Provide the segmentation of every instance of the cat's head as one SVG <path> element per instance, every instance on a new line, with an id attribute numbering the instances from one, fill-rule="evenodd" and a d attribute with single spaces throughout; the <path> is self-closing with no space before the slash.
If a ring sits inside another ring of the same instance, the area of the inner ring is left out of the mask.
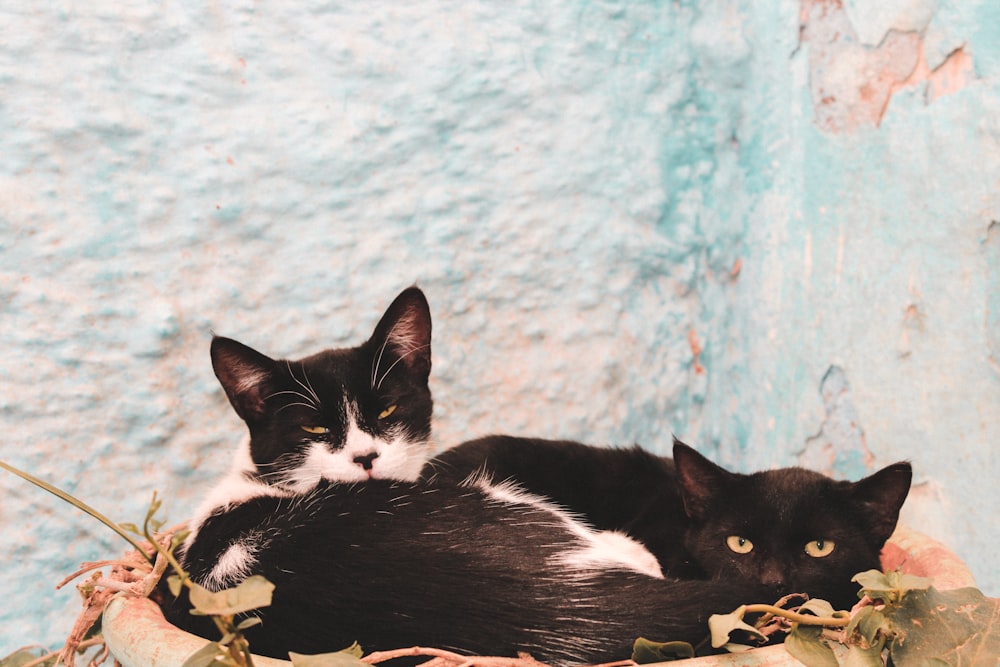
<path id="1" fill-rule="evenodd" d="M 891 465 L 857 482 L 837 481 L 816 472 L 796 467 L 748 474 L 728 472 L 676 439 L 673 454 L 684 505 L 691 522 L 685 545 L 709 576 L 755 581 L 774 586 L 778 594 L 805 593 L 811 597 L 825 599 L 839 609 L 851 607 L 857 600 L 858 586 L 850 581 L 857 572 L 879 567 L 879 553 L 893 531 L 911 483 L 911 466 L 904 462 Z"/>
<path id="2" fill-rule="evenodd" d="M 322 479 L 349 482 L 378 478 L 415 480 L 429 452 L 432 404 L 428 381 L 431 365 L 431 319 L 427 300 L 419 289 L 411 286 L 395 299 L 378 323 L 370 339 L 358 347 L 327 350 L 299 360 L 274 360 L 230 338 L 214 337 L 211 347 L 212 366 L 234 409 L 249 427 L 251 470 L 245 471 L 260 481 L 290 491 L 306 491 Z"/>

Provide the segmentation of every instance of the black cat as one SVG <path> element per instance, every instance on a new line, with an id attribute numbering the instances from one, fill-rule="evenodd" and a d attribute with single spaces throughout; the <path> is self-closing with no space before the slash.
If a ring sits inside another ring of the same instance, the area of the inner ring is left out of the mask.
<path id="1" fill-rule="evenodd" d="M 357 640 L 365 652 L 421 645 L 472 654 L 513 656 L 522 651 L 555 665 L 593 663 L 629 657 L 633 641 L 639 636 L 696 643 L 707 636 L 707 617 L 712 613 L 728 613 L 743 603 L 778 599 L 770 587 L 744 583 L 665 579 L 647 574 L 649 554 L 624 535 L 594 531 L 547 501 L 512 486 L 481 481 L 462 486 L 373 480 L 358 485 L 322 481 L 314 489 L 293 497 L 257 496 L 210 515 L 183 555 L 183 565 L 197 581 L 217 587 L 231 586 L 251 574 L 262 574 L 276 585 L 271 605 L 256 612 L 263 622 L 246 632 L 253 652 L 282 658 L 290 651 L 307 654 L 340 650 Z M 169 620 L 209 638 L 212 632 L 187 613 L 183 599 L 164 606 Z M 219 576 L 220 565 L 238 561 L 242 567 Z"/>
<path id="2" fill-rule="evenodd" d="M 248 498 L 264 495 L 289 496 L 309 490 L 323 480 L 353 482 L 374 479 L 416 479 L 431 450 L 429 442 L 433 404 L 428 382 L 431 365 L 431 319 L 428 304 L 421 290 L 413 286 L 399 294 L 378 322 L 370 339 L 356 348 L 327 350 L 296 361 L 274 360 L 236 341 L 221 337 L 214 338 L 211 345 L 212 366 L 235 411 L 248 425 L 249 441 L 238 453 L 233 470 L 213 489 L 190 524 L 192 542 L 203 521 L 211 514 Z"/>
<path id="3" fill-rule="evenodd" d="M 573 442 L 491 436 L 462 444 L 435 457 L 426 465 L 421 477 L 440 483 L 459 483 L 471 475 L 513 482 L 579 515 L 598 529 L 622 531 L 646 545 L 658 560 L 666 576 L 764 583 L 783 593 L 803 593 L 828 600 L 838 608 L 850 608 L 856 601 L 857 586 L 850 581 L 857 572 L 879 567 L 879 552 L 892 532 L 910 486 L 911 470 L 909 463 L 895 463 L 856 483 L 836 481 L 818 473 L 798 468 L 785 468 L 746 475 L 727 471 L 675 439 L 673 460 L 653 455 L 637 447 L 628 449 L 599 448 Z"/>

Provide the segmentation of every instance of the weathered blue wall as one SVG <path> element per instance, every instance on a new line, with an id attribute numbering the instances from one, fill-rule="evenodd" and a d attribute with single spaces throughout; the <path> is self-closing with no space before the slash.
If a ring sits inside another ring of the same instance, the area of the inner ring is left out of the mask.
<path id="1" fill-rule="evenodd" d="M 850 478 L 900 458 L 913 459 L 918 481 L 905 515 L 910 524 L 946 541 L 967 559 L 987 592 L 1000 594 L 996 442 L 1000 442 L 1000 27 L 996 2 L 791 1 L 498 3 L 430 0 L 419 3 L 225 3 L 196 8 L 137 1 L 41 5 L 15 2 L 0 8 L 0 392 L 1 457 L 56 483 L 123 521 L 140 520 L 153 488 L 165 495 L 170 519 L 181 520 L 224 467 L 243 432 L 215 383 L 206 353 L 211 332 L 234 336 L 272 355 L 295 356 L 362 341 L 396 291 L 416 281 L 427 290 L 435 319 L 433 385 L 439 446 L 495 430 L 646 446 L 666 453 L 671 431 L 739 469 L 800 462 Z M 7 474 L 0 477 L 2 654 L 31 641 L 59 643 L 77 606 L 75 594 L 52 586 L 83 560 L 114 556 L 123 546 L 93 521 Z"/>

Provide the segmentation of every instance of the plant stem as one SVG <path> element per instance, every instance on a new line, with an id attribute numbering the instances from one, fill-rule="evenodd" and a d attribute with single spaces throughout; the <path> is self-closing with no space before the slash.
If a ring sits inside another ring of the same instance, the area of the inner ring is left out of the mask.
<path id="1" fill-rule="evenodd" d="M 763 604 L 755 604 L 751 605 L 747 605 L 745 611 L 748 613 L 767 613 L 785 618 L 802 625 L 836 627 L 846 627 L 850 621 L 849 615 L 826 617 L 821 617 L 808 614 L 802 614 L 790 611 L 776 606 Z"/>
<path id="2" fill-rule="evenodd" d="M 30 474 L 0 460 L 0 466 L 10 472 L 48 492 L 88 514 L 108 527 L 125 540 L 134 548 L 145 557 L 148 562 L 153 566 L 153 560 L 138 543 L 134 540 L 118 525 L 92 507 L 58 488 Z"/>

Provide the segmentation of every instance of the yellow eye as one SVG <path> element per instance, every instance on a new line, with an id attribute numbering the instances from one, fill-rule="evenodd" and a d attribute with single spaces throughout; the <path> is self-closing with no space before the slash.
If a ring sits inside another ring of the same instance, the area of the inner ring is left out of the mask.
<path id="1" fill-rule="evenodd" d="M 808 542 L 805 546 L 805 552 L 810 556 L 816 558 L 821 558 L 829 555 L 835 550 L 835 542 L 827 540 L 815 540 Z"/>
<path id="2" fill-rule="evenodd" d="M 378 419 L 384 419 L 393 414 L 397 407 L 395 404 L 387 407 L 378 415 Z"/>
<path id="3" fill-rule="evenodd" d="M 329 433 L 329 429 L 325 427 L 321 426 L 308 426 L 302 425 L 300 428 L 304 431 L 311 434 L 320 435 L 324 434 Z"/>
<path id="4" fill-rule="evenodd" d="M 753 543 L 750 540 L 740 536 L 732 535 L 726 538 L 726 543 L 729 549 L 738 554 L 746 554 L 752 551 L 753 547 Z"/>

